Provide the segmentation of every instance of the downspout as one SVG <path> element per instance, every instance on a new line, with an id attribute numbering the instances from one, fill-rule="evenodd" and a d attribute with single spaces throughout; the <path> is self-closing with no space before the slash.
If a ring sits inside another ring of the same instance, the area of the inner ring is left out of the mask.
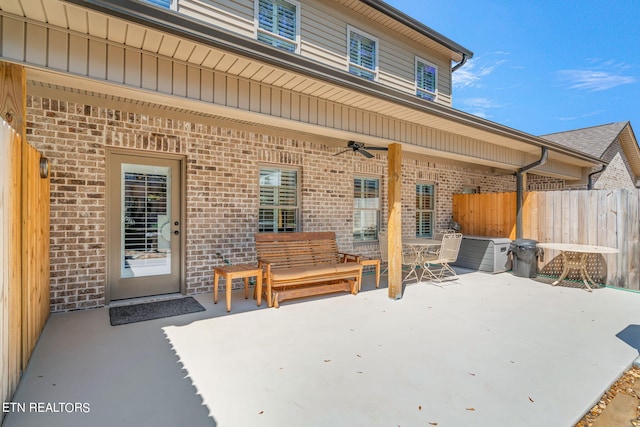
<path id="1" fill-rule="evenodd" d="M 467 60 L 468 59 L 466 54 L 464 53 L 462 53 L 462 59 L 459 63 L 452 67 L 451 71 L 452 73 L 454 72 L 465 64 Z"/>
<path id="2" fill-rule="evenodd" d="M 541 158 L 535 162 L 525 166 L 517 170 L 516 175 L 517 179 L 516 183 L 517 187 L 516 194 L 517 199 L 516 202 L 516 239 L 521 239 L 523 231 L 522 217 L 523 197 L 524 190 L 523 187 L 523 177 L 526 172 L 542 165 L 543 165 L 547 162 L 548 154 L 548 147 L 542 147 Z"/>
<path id="3" fill-rule="evenodd" d="M 588 190 L 592 190 L 593 188 L 593 176 L 600 173 L 604 172 L 607 167 L 607 165 L 605 164 L 603 164 L 601 170 L 593 172 L 588 175 L 588 184 L 587 188 Z"/>

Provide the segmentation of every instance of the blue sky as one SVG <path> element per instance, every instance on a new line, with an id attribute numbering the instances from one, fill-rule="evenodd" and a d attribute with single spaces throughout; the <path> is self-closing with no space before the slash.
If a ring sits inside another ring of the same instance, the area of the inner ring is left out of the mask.
<path id="1" fill-rule="evenodd" d="M 630 120 L 636 134 L 640 138 L 640 0 L 448 0 L 444 1 L 422 0 L 385 0 L 391 5 L 474 52 L 474 57 L 454 74 L 453 107 L 458 109 L 516 129 L 537 135 Z"/>

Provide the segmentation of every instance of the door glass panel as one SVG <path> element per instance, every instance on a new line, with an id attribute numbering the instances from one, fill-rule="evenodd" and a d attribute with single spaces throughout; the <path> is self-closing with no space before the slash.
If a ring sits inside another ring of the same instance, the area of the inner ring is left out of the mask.
<path id="1" fill-rule="evenodd" d="M 123 163 L 121 167 L 121 175 L 122 195 L 121 204 L 123 215 L 121 227 L 122 242 L 121 253 L 121 277 L 125 278 L 171 274 L 171 202 L 170 198 L 171 178 L 171 167 L 129 164 Z"/>

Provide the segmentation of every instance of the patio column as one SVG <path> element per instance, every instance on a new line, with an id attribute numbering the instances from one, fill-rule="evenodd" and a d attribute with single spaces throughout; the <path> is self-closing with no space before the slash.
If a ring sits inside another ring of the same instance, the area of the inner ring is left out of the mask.
<path id="1" fill-rule="evenodd" d="M 401 215 L 402 205 L 401 201 L 402 187 L 402 180 L 401 165 L 402 159 L 401 144 L 395 143 L 388 146 L 388 225 L 388 292 L 389 298 L 398 299 L 402 298 L 402 220 Z"/>

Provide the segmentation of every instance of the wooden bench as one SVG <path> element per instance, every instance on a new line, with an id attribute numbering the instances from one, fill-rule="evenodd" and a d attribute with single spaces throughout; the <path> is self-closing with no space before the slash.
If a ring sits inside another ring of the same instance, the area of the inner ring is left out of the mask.
<path id="1" fill-rule="evenodd" d="M 356 295 L 360 287 L 362 276 L 362 266 L 359 262 L 359 256 L 339 253 L 334 232 L 318 232 L 300 233 L 256 233 L 255 238 L 258 263 L 264 270 L 264 287 L 268 305 L 278 307 L 280 301 L 284 300 L 343 291 Z"/>

